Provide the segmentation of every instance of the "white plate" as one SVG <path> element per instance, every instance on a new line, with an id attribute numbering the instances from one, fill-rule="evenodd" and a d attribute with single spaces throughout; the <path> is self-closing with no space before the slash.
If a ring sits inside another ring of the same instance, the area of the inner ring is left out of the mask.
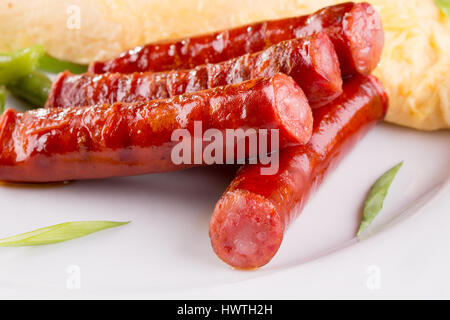
<path id="1" fill-rule="evenodd" d="M 382 212 L 376 221 L 375 227 L 383 225 L 397 216 L 409 217 L 448 186 L 450 155 L 450 131 L 425 133 L 383 124 L 375 128 L 350 154 L 310 201 L 302 215 L 289 230 L 278 253 L 271 263 L 258 271 L 246 272 L 232 270 L 219 260 L 212 251 L 208 236 L 209 218 L 216 202 L 233 176 L 232 168 L 200 168 L 182 172 L 93 181 L 86 181 L 50 187 L 22 187 L 0 186 L 1 219 L 0 238 L 67 221 L 96 220 L 133 221 L 129 225 L 105 231 L 72 241 L 48 246 L 25 248 L 0 248 L 0 297 L 165 297 L 170 296 L 187 297 L 183 293 L 242 283 L 271 275 L 292 273 L 292 269 L 304 263 L 354 244 L 353 238 L 358 226 L 362 203 L 371 185 L 385 171 L 401 161 L 405 162 L 390 190 Z M 435 225 L 436 232 L 443 232 L 440 225 Z M 15 101 L 9 100 L 10 105 L 18 105 Z"/>

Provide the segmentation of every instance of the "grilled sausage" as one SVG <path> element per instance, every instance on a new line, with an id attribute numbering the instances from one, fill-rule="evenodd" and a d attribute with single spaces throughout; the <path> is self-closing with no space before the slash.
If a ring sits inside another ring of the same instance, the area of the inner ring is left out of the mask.
<path id="1" fill-rule="evenodd" d="M 213 249 L 220 259 L 235 268 L 248 269 L 260 267 L 268 263 L 278 251 L 287 228 L 300 214 L 311 193 L 315 191 L 330 172 L 338 165 L 341 160 L 366 133 L 371 128 L 384 117 L 387 109 L 387 97 L 381 84 L 372 76 L 365 77 L 359 76 L 348 80 L 344 85 L 344 94 L 329 105 L 313 111 L 314 123 L 313 134 L 309 143 L 303 146 L 293 147 L 280 151 L 279 170 L 275 175 L 261 175 L 261 165 L 246 165 L 242 167 L 216 206 L 211 220 L 209 232 Z"/>
<path id="2" fill-rule="evenodd" d="M 215 129 L 224 134 L 227 129 L 277 129 L 279 133 L 279 147 L 283 148 L 292 145 L 305 143 L 309 140 L 312 129 L 312 113 L 306 98 L 298 85 L 289 77 L 281 73 L 271 78 L 261 78 L 242 83 L 179 96 L 165 100 L 156 100 L 146 103 L 102 105 L 83 107 L 40 109 L 22 113 L 9 110 L 0 117 L 0 180 L 15 182 L 50 182 L 70 180 L 103 178 L 117 176 L 125 176 L 176 170 L 199 164 L 187 161 L 179 164 L 174 163 L 171 156 L 174 147 L 181 142 L 173 140 L 172 135 L 176 129 L 184 129 L 193 140 L 197 137 L 195 130 L 197 121 L 202 124 L 201 134 L 210 129 Z M 190 154 L 195 158 L 197 149 L 192 148 Z"/>
<path id="3" fill-rule="evenodd" d="M 69 107 L 75 105 L 90 105 L 102 103 L 127 102 L 144 102 L 156 99 L 171 97 L 177 95 L 240 82 L 261 77 L 269 77 L 279 73 L 284 73 L 292 77 L 303 90 L 307 97 L 312 108 L 319 107 L 335 99 L 342 91 L 342 80 L 337 56 L 333 44 L 325 33 L 321 32 L 310 36 L 283 42 L 257 53 L 249 54 L 220 63 L 203 65 L 191 69 L 170 71 L 154 73 L 140 73 L 126 74 L 114 73 L 73 75 L 68 72 L 62 73 L 54 82 L 47 102 L 46 107 Z"/>
<path id="4" fill-rule="evenodd" d="M 369 74 L 379 62 L 384 41 L 384 33 L 380 17 L 373 7 L 367 3 L 354 3 L 350 2 L 324 8 L 310 15 L 256 23 L 214 33 L 186 38 L 181 40 L 150 44 L 136 48 L 122 54 L 117 58 L 103 62 L 95 62 L 90 65 L 89 72 L 96 73 L 115 72 L 126 73 L 180 69 L 189 69 L 207 63 L 216 63 L 249 53 L 256 52 L 283 41 L 306 36 L 321 31 L 326 32 L 335 46 L 339 59 L 343 76 L 357 73 L 364 74 Z"/>

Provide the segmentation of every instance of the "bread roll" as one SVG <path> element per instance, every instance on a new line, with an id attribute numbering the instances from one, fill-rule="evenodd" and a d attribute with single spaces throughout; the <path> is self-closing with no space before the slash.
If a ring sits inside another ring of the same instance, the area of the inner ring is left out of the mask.
<path id="1" fill-rule="evenodd" d="M 51 55 L 78 63 L 85 63 L 114 57 L 124 50 L 150 42 L 171 38 L 176 38 L 218 30 L 257 21 L 310 13 L 324 6 L 344 1 L 332 0 L 146 0 L 5 0 L 0 2 L 0 51 L 12 51 L 35 43 L 42 44 Z M 389 94 L 391 103 L 386 121 L 423 130 L 434 130 L 450 127 L 450 20 L 441 13 L 432 0 L 368 0 L 380 11 L 386 32 L 386 42 L 382 60 L 375 73 L 384 83 Z"/>

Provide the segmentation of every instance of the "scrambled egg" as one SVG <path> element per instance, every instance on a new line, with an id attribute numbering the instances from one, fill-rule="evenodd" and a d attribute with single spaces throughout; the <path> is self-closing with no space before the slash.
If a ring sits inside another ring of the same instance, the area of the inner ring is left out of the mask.
<path id="1" fill-rule="evenodd" d="M 450 128 L 450 19 L 441 13 L 432 0 L 406 0 L 402 1 L 374 0 L 372 2 L 380 12 L 386 33 L 385 47 L 380 65 L 374 72 L 384 83 L 390 97 L 390 107 L 386 119 L 387 121 L 406 126 L 424 130 L 434 130 L 444 128 Z"/>
<path id="2" fill-rule="evenodd" d="M 113 57 L 126 49 L 142 44 L 167 38 L 176 38 L 231 27 L 256 21 L 310 13 L 324 6 L 345 1 L 335 0 L 185 0 L 181 1 L 169 0 L 164 1 L 158 0 L 4 0 L 0 4 L 0 51 L 10 51 L 36 43 L 43 44 L 49 53 L 57 57 L 81 63 Z M 386 42 L 381 63 L 374 73 L 384 82 L 389 94 L 391 104 L 386 120 L 401 125 L 423 130 L 435 130 L 450 127 L 450 20 L 441 13 L 432 0 L 369 0 L 380 12 L 386 32 Z"/>

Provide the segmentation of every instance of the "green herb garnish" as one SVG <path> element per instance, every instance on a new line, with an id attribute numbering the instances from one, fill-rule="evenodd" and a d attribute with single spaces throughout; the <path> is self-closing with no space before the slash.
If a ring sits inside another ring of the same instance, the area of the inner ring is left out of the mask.
<path id="1" fill-rule="evenodd" d="M 383 206 L 384 200 L 386 196 L 390 186 L 397 173 L 403 164 L 403 161 L 388 171 L 379 178 L 372 187 L 366 200 L 364 205 L 363 214 L 362 220 L 357 234 L 358 238 L 369 226 L 381 210 Z"/>
<path id="2" fill-rule="evenodd" d="M 80 221 L 78 222 L 69 222 L 38 229 L 37 230 L 6 238 L 0 240 L 0 247 L 9 247 L 32 246 L 45 245 L 58 243 L 78 238 L 106 229 L 120 226 L 130 223 L 128 222 L 96 221 Z"/>
<path id="3" fill-rule="evenodd" d="M 442 12 L 450 18 L 450 0 L 435 0 L 436 5 L 440 8 Z"/>

